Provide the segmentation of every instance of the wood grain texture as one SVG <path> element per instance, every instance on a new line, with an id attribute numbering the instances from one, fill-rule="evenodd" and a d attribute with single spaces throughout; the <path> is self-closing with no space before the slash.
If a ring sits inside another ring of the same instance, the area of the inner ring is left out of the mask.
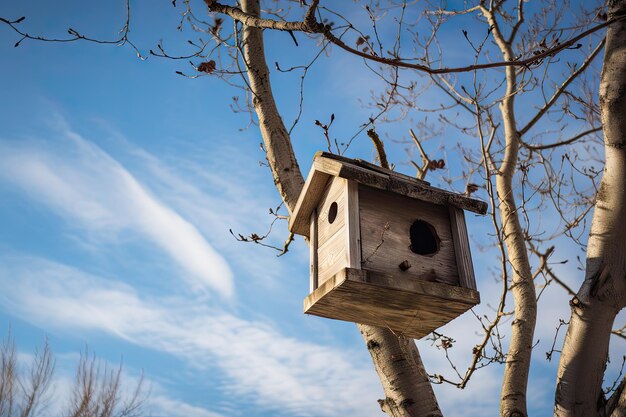
<path id="1" fill-rule="evenodd" d="M 329 278 L 348 265 L 348 257 L 346 244 L 345 227 L 343 227 L 323 244 L 318 247 L 318 253 L 317 257 L 318 261 L 318 285 L 322 285 Z"/>
<path id="2" fill-rule="evenodd" d="M 295 234 L 301 235 L 309 238 L 309 221 L 311 213 L 317 206 L 322 195 L 326 188 L 326 185 L 331 176 L 327 173 L 318 170 L 312 169 L 308 176 L 302 191 L 299 196 L 295 207 L 289 219 L 289 230 Z"/>
<path id="3" fill-rule="evenodd" d="M 365 161 L 346 158 L 342 156 L 322 152 L 318 152 L 314 159 L 313 165 L 289 221 L 289 228 L 293 233 L 309 237 L 309 225 L 308 221 L 310 214 L 317 205 L 326 187 L 326 183 L 330 177 L 339 177 L 375 188 L 389 191 L 427 202 L 443 205 L 450 205 L 481 214 L 485 214 L 488 206 L 485 202 L 430 186 L 428 182 L 422 181 L 412 177 L 376 166 Z"/>
<path id="4" fill-rule="evenodd" d="M 394 171 L 361 159 L 352 159 L 339 155 L 326 152 L 317 152 L 314 157 L 314 160 L 323 158 L 343 163 L 355 165 L 360 167 L 386 175 L 393 175 L 410 181 L 414 181 L 426 185 L 431 185 L 428 181 L 423 180 Z M 338 166 L 334 162 L 331 166 Z"/>
<path id="5" fill-rule="evenodd" d="M 324 191 L 319 200 L 317 208 L 318 218 L 318 240 L 320 248 L 330 238 L 346 225 L 346 220 L 347 212 L 346 208 L 347 202 L 347 180 L 337 177 L 331 177 L 327 183 Z M 336 202 L 337 211 L 333 222 L 329 222 L 329 215 L 332 204 Z"/>
<path id="6" fill-rule="evenodd" d="M 482 201 L 434 187 L 428 183 L 409 176 L 369 164 L 359 160 L 354 160 L 328 153 L 317 153 L 314 161 L 313 168 L 331 175 L 353 180 L 365 185 L 380 189 L 386 190 L 436 204 L 451 205 L 480 214 L 486 214 L 487 204 Z"/>
<path id="7" fill-rule="evenodd" d="M 346 196 L 346 220 L 347 234 L 346 232 L 347 241 L 348 267 L 357 269 L 361 269 L 361 248 L 360 225 L 359 192 L 358 183 L 351 181 L 347 181 Z"/>
<path id="8" fill-rule="evenodd" d="M 465 288 L 458 286 L 445 284 L 439 285 L 441 283 L 418 280 L 397 279 L 397 276 L 371 271 L 363 271 L 363 278 L 366 282 L 387 287 L 392 287 L 399 290 L 429 294 L 442 300 L 461 301 L 466 301 L 470 303 L 476 304 L 480 303 L 480 297 L 478 292 L 474 290 L 467 292 Z"/>
<path id="9" fill-rule="evenodd" d="M 450 206 L 449 208 L 451 224 L 451 228 L 454 244 L 459 276 L 459 282 L 462 287 L 468 288 L 476 290 L 477 288 L 475 279 L 470 247 L 464 213 L 461 209 Z"/>
<path id="10" fill-rule="evenodd" d="M 339 177 L 332 177 L 326 182 L 326 187 L 319 199 L 316 210 L 317 214 L 317 247 L 318 285 L 320 285 L 327 279 L 338 271 L 349 265 L 348 240 L 348 234 L 346 226 L 348 213 L 347 206 L 348 181 Z M 330 222 L 329 214 L 334 203 L 336 206 L 336 212 L 333 221 Z"/>
<path id="11" fill-rule="evenodd" d="M 457 317 L 479 302 L 479 294 L 473 290 L 439 283 L 418 281 L 403 281 L 399 286 L 397 281 L 387 276 L 366 271 L 346 268 L 329 278 L 304 300 L 304 313 L 334 319 L 348 321 L 388 328 L 396 334 L 413 338 L 421 338 Z"/>
<path id="12" fill-rule="evenodd" d="M 459 285 L 459 280 L 448 209 L 443 206 L 427 203 L 397 194 L 359 185 L 362 267 L 364 269 L 394 275 L 400 278 L 442 282 L 452 285 Z M 433 226 L 440 241 L 439 251 L 432 255 L 420 255 L 411 251 L 409 233 L 412 223 L 418 219 L 422 220 Z M 406 260 L 412 266 L 403 272 L 398 266 Z M 388 225 L 387 231 L 384 225 Z"/>
<path id="13" fill-rule="evenodd" d="M 317 220 L 317 211 L 315 210 L 311 213 L 310 220 L 310 242 L 309 246 L 310 256 L 310 292 L 313 292 L 319 285 L 318 276 L 319 278 L 318 269 L 318 243 Z"/>

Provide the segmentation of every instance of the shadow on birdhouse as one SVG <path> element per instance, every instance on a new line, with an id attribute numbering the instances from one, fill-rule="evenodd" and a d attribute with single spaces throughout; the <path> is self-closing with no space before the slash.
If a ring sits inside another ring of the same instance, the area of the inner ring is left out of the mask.
<path id="1" fill-rule="evenodd" d="M 450 321 L 480 302 L 475 281 L 463 210 L 484 214 L 488 206 L 484 202 L 432 187 L 426 182 L 362 161 L 325 153 L 318 153 L 289 223 L 290 231 L 310 239 L 310 294 L 304 301 L 304 310 L 307 314 L 389 328 L 397 334 L 408 337 L 421 338 Z"/>

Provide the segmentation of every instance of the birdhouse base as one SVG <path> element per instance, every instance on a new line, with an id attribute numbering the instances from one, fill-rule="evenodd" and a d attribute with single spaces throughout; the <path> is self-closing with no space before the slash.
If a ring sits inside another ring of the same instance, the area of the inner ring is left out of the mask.
<path id="1" fill-rule="evenodd" d="M 418 339 L 423 337 L 457 317 L 480 302 L 479 292 L 471 289 L 435 282 L 412 279 L 398 279 L 385 274 L 364 270 L 345 268 L 323 283 L 304 300 L 304 313 L 334 319 L 388 328 L 398 335 Z"/>

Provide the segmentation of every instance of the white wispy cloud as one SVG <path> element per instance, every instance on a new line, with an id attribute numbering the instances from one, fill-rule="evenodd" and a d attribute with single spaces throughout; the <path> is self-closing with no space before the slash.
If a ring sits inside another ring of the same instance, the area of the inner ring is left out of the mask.
<path id="1" fill-rule="evenodd" d="M 281 334 L 271 323 L 247 320 L 191 300 L 174 297 L 155 300 L 143 299 L 128 285 L 88 274 L 71 267 L 36 258 L 5 256 L 0 264 L 0 285 L 8 290 L 0 294 L 1 308 L 22 319 L 55 331 L 93 330 L 106 332 L 144 347 L 168 353 L 186 361 L 200 372 L 218 368 L 224 376 L 223 385 L 219 389 L 234 398 L 243 397 L 265 409 L 303 416 L 379 415 L 375 399 L 381 395 L 376 378 L 368 361 L 352 352 L 301 341 Z"/>
<path id="2" fill-rule="evenodd" d="M 211 288 L 228 297 L 233 295 L 233 275 L 227 262 L 207 241 L 195 226 L 155 196 L 118 162 L 100 148 L 67 129 L 60 140 L 46 141 L 0 141 L 0 179 L 17 186 L 33 198 L 66 219 L 69 224 L 78 225 L 88 232 L 103 235 L 110 235 L 121 231 L 139 234 L 170 256 L 185 273 L 181 275 L 193 290 L 205 290 Z"/>
<path id="3" fill-rule="evenodd" d="M 232 262 L 237 262 L 237 284 L 243 284 L 248 278 L 257 284 L 261 281 L 275 289 L 289 266 L 285 257 L 278 263 L 275 256 L 278 252 L 254 245 L 238 242 L 230 233 L 248 235 L 253 232 L 259 235 L 265 235 L 274 216 L 268 214 L 269 207 L 275 209 L 280 199 L 272 182 L 270 172 L 259 172 L 258 162 L 254 157 L 233 147 L 222 147 L 208 151 L 186 144 L 179 147 L 179 155 L 157 156 L 133 145 L 120 133 L 115 132 L 116 137 L 128 154 L 133 156 L 136 175 L 162 195 L 166 202 L 191 221 L 204 235 L 217 237 L 212 244 Z M 280 248 L 288 235 L 285 221 L 274 224 L 272 232 L 263 242 Z M 298 256 L 297 260 L 306 265 L 308 261 L 308 250 L 302 250 L 301 239 L 291 245 L 289 257 Z M 259 178 L 258 174 L 265 175 L 265 180 Z M 305 272 L 302 279 L 306 280 Z"/>
<path id="4" fill-rule="evenodd" d="M 151 396 L 147 404 L 152 416 L 175 417 L 223 417 L 223 415 L 179 400 L 174 399 L 164 394 L 153 391 Z"/>

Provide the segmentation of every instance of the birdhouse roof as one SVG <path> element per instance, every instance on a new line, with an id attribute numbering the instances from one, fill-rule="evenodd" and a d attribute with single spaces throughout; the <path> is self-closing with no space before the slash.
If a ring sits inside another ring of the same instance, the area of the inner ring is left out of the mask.
<path id="1" fill-rule="evenodd" d="M 359 159 L 350 159 L 339 155 L 322 152 L 317 152 L 314 158 L 312 167 L 289 222 L 289 228 L 293 233 L 305 236 L 309 236 L 309 222 L 310 216 L 322 196 L 328 181 L 331 177 L 341 177 L 371 187 L 384 190 L 428 202 L 446 206 L 450 205 L 480 214 L 486 214 L 487 204 L 482 201 L 431 186 L 428 182 L 381 167 Z"/>

